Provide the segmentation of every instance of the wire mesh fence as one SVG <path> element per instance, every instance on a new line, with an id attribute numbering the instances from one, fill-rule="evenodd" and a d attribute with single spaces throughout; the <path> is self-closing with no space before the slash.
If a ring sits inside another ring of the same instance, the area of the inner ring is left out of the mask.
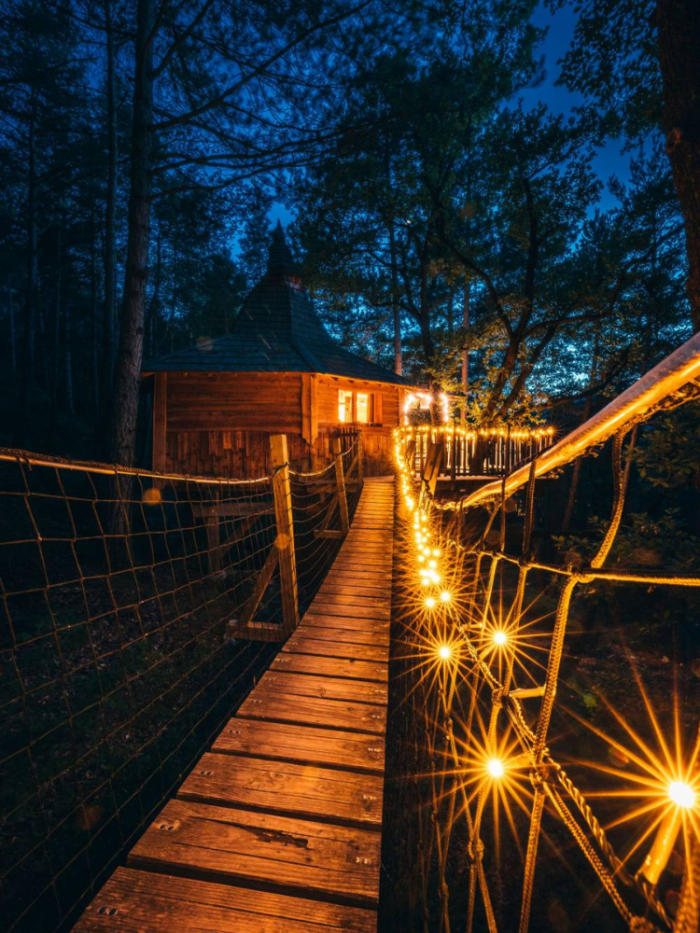
<path id="1" fill-rule="evenodd" d="M 48 932 L 68 928 L 88 897 L 92 896 L 253 685 L 274 655 L 275 645 L 227 637 L 231 624 L 255 596 L 257 619 L 282 630 L 282 590 L 277 573 L 257 598 L 260 576 L 279 542 L 273 477 L 242 481 L 170 476 L 55 460 L 13 451 L 0 451 L 0 733 L 2 737 L 0 761 L 2 896 L 0 907 L 3 930 Z M 336 528 L 335 465 L 314 475 L 294 474 L 291 496 L 301 612 L 311 600 L 342 541 L 318 537 L 323 527 Z M 349 465 L 360 446 L 350 438 L 341 456 Z M 359 496 L 360 483 L 349 478 L 350 512 Z"/>
<path id="2" fill-rule="evenodd" d="M 634 456 L 651 413 L 647 408 L 624 421 L 610 414 L 616 433 L 585 465 L 599 504 L 607 498 L 607 520 L 595 520 L 582 509 L 569 536 L 556 535 L 577 460 L 593 448 L 587 444 L 558 466 L 558 480 L 541 484 L 536 459 L 524 472 L 524 481 L 492 483 L 486 496 L 441 502 L 417 484 L 397 442 L 406 511 L 403 576 L 405 699 L 417 738 L 411 753 L 420 804 L 413 829 L 418 857 L 417 897 L 411 911 L 401 919 L 405 927 L 433 931 L 623 930 L 691 932 L 700 924 L 700 665 L 700 559 L 690 530 L 685 557 L 677 519 L 674 546 L 661 547 L 664 526 L 625 508 Z M 649 490 L 636 475 L 634 497 L 637 506 L 649 504 Z M 697 383 L 681 398 L 669 392 L 669 406 L 697 398 Z"/>

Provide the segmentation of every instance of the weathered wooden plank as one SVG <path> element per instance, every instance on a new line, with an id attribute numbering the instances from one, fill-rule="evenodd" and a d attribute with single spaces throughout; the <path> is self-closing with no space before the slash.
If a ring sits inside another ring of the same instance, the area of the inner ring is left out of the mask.
<path id="1" fill-rule="evenodd" d="M 376 913 L 373 909 L 341 906 L 322 900 L 311 900 L 229 885 L 225 885 L 127 868 L 118 868 L 83 914 L 72 933 L 203 933 L 207 931 L 218 933 L 376 933 Z"/>
<path id="2" fill-rule="evenodd" d="M 383 736 L 386 723 L 386 710 L 373 705 L 339 700 L 287 695 L 260 689 L 256 689 L 254 693 L 244 701 L 237 714 L 241 718 L 300 724 Z"/>
<path id="3" fill-rule="evenodd" d="M 322 627 L 329 630 L 340 629 L 348 629 L 358 632 L 387 633 L 390 629 L 390 620 L 359 619 L 348 616 L 332 616 L 310 610 L 305 616 L 301 628 L 307 625 L 315 628 Z"/>
<path id="4" fill-rule="evenodd" d="M 253 809 L 287 816 L 329 821 L 339 825 L 380 828 L 381 824 L 383 783 L 380 777 L 339 771 L 326 767 L 304 765 L 288 762 L 274 762 L 256 757 L 233 757 L 229 755 L 206 753 L 179 790 L 178 797 L 187 800 Z"/>
<path id="5" fill-rule="evenodd" d="M 253 755 L 275 761 L 289 761 L 304 764 L 330 766 L 338 769 L 382 775 L 384 768 L 384 738 L 365 734 L 344 732 L 316 727 L 233 718 L 225 727 L 213 745 L 213 751 L 235 755 Z"/>
<path id="6" fill-rule="evenodd" d="M 319 590 L 317 596 L 330 595 L 343 595 L 360 598 L 384 597 L 388 598 L 388 593 L 390 596 L 390 587 L 386 586 L 356 585 L 352 586 L 331 582 L 326 580 Z"/>
<path id="7" fill-rule="evenodd" d="M 390 617 L 390 610 L 380 604 L 374 604 L 366 605 L 357 600 L 353 603 L 337 602 L 329 598 L 317 599 L 313 603 L 312 609 L 315 614 L 323 614 L 331 616 L 349 616 L 353 618 L 380 621 L 387 621 Z"/>
<path id="8" fill-rule="evenodd" d="M 271 665 L 271 669 L 299 673 L 308 673 L 321 676 L 338 677 L 359 680 L 386 682 L 388 678 L 388 664 L 374 661 L 361 661 L 353 659 L 317 656 L 302 654 L 284 654 L 280 652 Z"/>
<path id="9" fill-rule="evenodd" d="M 355 660 L 388 662 L 388 649 L 384 648 L 338 642 L 326 642 L 304 635 L 295 634 L 284 645 L 281 653 L 307 654 L 328 657 L 342 658 Z"/>
<path id="10" fill-rule="evenodd" d="M 389 649 L 389 630 L 382 631 L 371 631 L 366 628 L 337 628 L 329 629 L 323 626 L 313 625 L 306 626 L 303 622 L 298 629 L 298 634 L 311 639 L 351 645 L 363 645 Z"/>
<path id="11" fill-rule="evenodd" d="M 354 701 L 382 706 L 387 705 L 387 685 L 374 682 L 343 679 L 285 672 L 267 671 L 258 683 L 261 688 L 270 691 L 276 691 L 281 694 Z"/>
<path id="12" fill-rule="evenodd" d="M 375 606 L 384 609 L 389 609 L 391 604 L 391 589 L 387 586 L 378 594 L 370 594 L 363 592 L 352 591 L 349 593 L 336 593 L 329 592 L 321 588 L 317 594 L 312 605 L 319 604 L 336 604 L 355 605 L 367 607 Z"/>
<path id="13" fill-rule="evenodd" d="M 129 867 L 200 877 L 217 881 L 244 881 L 264 884 L 266 890 L 276 893 L 295 893 L 312 892 L 335 901 L 363 906 L 377 904 L 379 880 L 380 835 L 372 831 L 231 808 L 175 800 L 169 802 L 132 850 L 128 860 Z"/>

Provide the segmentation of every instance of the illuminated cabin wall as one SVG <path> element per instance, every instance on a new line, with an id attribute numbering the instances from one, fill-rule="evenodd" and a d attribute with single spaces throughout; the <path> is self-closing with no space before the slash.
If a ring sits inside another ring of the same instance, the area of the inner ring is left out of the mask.
<path id="1" fill-rule="evenodd" d="M 316 376 L 317 383 L 318 426 L 320 432 L 328 432 L 338 427 L 338 390 L 366 393 L 374 396 L 374 405 L 377 424 L 357 425 L 362 429 L 368 474 L 386 474 L 392 472 L 392 454 L 391 439 L 392 431 L 400 422 L 400 412 L 402 399 L 407 390 L 399 386 L 368 381 L 326 376 Z"/>
<path id="2" fill-rule="evenodd" d="M 372 393 L 375 398 L 375 409 L 381 420 L 380 425 L 362 425 L 368 475 L 391 472 L 391 431 L 397 425 L 404 389 L 394 385 L 310 374 L 288 373 L 231 373 L 171 372 L 154 375 L 153 466 L 155 470 L 200 475 L 217 475 L 244 478 L 261 476 L 269 470 L 269 434 L 281 433 L 287 434 L 292 467 L 299 469 L 317 468 L 330 461 L 330 442 L 339 427 L 352 428 L 351 422 L 341 426 L 338 419 L 338 389 Z"/>

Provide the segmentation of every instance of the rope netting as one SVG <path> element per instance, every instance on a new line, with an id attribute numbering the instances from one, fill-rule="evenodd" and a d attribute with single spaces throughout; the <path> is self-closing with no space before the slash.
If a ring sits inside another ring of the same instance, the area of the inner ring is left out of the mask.
<path id="1" fill-rule="evenodd" d="M 649 489 L 631 467 L 653 411 L 645 410 L 628 419 L 614 418 L 606 445 L 583 444 L 552 472 L 533 460 L 517 484 L 509 476 L 462 500 L 439 501 L 426 483 L 417 482 L 397 433 L 396 454 L 404 496 L 404 561 L 400 587 L 405 610 L 404 703 L 413 722 L 412 755 L 420 806 L 415 831 L 420 896 L 405 924 L 426 931 L 489 931 L 568 930 L 696 931 L 700 922 L 700 712 L 699 665 L 700 555 L 691 532 L 685 557 L 680 536 L 662 551 L 663 524 L 625 509 L 631 482 L 636 505 L 649 498 Z M 586 480 L 597 504 L 608 502 L 607 520 L 592 520 L 591 501 L 582 501 L 575 535 L 557 535 L 573 470 L 581 470 L 581 457 L 586 457 Z M 668 395 L 667 408 L 697 398 L 698 382 L 682 395 Z M 697 400 L 687 406 L 700 418 Z"/>
<path id="2" fill-rule="evenodd" d="M 279 544 L 274 481 L 288 466 L 260 479 L 243 481 L 175 476 L 59 460 L 3 449 L 0 454 L 1 753 L 0 758 L 2 898 L 0 904 L 3 930 L 50 932 L 68 927 L 242 701 L 274 656 L 275 646 L 260 640 L 231 638 L 232 628 L 253 603 L 255 622 L 266 623 L 278 643 L 288 634 L 283 619 L 281 572 L 270 556 Z M 341 545 L 340 537 L 323 538 L 323 529 L 337 527 L 336 465 L 312 474 L 292 474 L 289 484 L 300 610 L 303 614 Z M 361 473 L 347 481 L 350 514 L 360 494 Z M 349 468 L 360 444 L 348 437 L 342 459 Z"/>

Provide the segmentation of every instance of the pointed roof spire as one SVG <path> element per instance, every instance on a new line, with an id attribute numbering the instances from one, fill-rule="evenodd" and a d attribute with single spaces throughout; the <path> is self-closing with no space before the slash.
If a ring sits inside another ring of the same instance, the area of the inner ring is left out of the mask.
<path id="1" fill-rule="evenodd" d="M 272 275 L 276 275 L 291 276 L 296 279 L 300 279 L 300 272 L 293 259 L 292 254 L 286 242 L 285 235 L 279 218 L 277 224 L 274 230 L 270 244 L 266 278 Z"/>

